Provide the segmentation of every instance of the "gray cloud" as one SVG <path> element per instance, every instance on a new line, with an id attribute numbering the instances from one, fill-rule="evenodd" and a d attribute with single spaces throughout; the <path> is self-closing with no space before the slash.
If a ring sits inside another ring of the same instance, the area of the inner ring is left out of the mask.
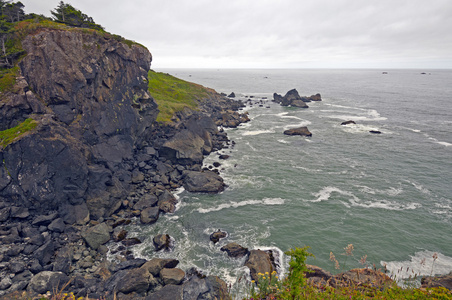
<path id="1" fill-rule="evenodd" d="M 288 0 L 263 0 L 259 1 L 243 0 L 170 0 L 133 0 L 129 1 L 107 0 L 74 0 L 67 2 L 91 16 L 109 31 L 144 44 L 154 55 L 153 67 L 262 67 L 267 68 L 290 67 L 366 67 L 396 68 L 401 67 L 428 68 L 452 68 L 452 2 L 448 0 L 371 0 L 367 1 L 353 0 L 324 0 L 310 1 Z M 27 12 L 36 12 L 50 16 L 50 10 L 58 5 L 58 0 L 23 0 Z"/>

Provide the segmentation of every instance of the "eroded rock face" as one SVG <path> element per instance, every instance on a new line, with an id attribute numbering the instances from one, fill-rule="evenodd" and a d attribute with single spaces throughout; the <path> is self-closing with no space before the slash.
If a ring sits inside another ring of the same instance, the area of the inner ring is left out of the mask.
<path id="1" fill-rule="evenodd" d="M 67 223 L 85 223 L 90 217 L 95 219 L 110 214 L 115 200 L 127 193 L 129 181 L 123 179 L 128 177 L 129 169 L 126 165 L 132 156 L 133 149 L 149 138 L 151 127 L 158 113 L 157 105 L 147 91 L 147 74 L 150 67 L 151 55 L 146 48 L 135 45 L 130 46 L 94 32 L 45 29 L 24 38 L 22 45 L 27 54 L 19 64 L 22 76 L 16 80 L 15 93 L 3 94 L 0 106 L 0 130 L 11 128 L 31 116 L 39 123 L 36 129 L 26 134 L 0 152 L 2 166 L 0 173 L 0 201 L 13 202 L 17 206 L 27 207 L 34 215 L 56 209 Z"/>

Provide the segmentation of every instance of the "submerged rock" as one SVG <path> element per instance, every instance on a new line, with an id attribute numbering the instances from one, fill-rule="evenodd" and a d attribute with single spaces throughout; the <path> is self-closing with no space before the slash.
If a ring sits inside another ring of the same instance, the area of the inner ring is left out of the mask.
<path id="1" fill-rule="evenodd" d="M 243 247 L 240 245 L 236 243 L 228 243 L 228 244 L 224 246 L 219 250 L 223 251 L 227 252 L 227 253 L 229 257 L 238 258 L 248 255 L 249 251 L 248 252 L 248 248 Z"/>
<path id="2" fill-rule="evenodd" d="M 224 232 L 219 229 L 217 229 L 219 230 L 215 232 L 210 235 L 210 239 L 214 244 L 218 242 L 221 238 L 223 238 L 227 237 L 227 232 Z"/>

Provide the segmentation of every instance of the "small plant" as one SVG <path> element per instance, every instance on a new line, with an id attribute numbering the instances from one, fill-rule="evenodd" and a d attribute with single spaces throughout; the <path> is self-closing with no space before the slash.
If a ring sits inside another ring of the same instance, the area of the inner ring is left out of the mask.
<path id="1" fill-rule="evenodd" d="M 276 270 L 271 273 L 267 272 L 265 274 L 261 273 L 258 273 L 257 290 L 255 289 L 256 285 L 254 279 L 252 282 L 250 294 L 253 299 L 260 299 L 272 294 L 275 295 L 281 293 L 282 284 L 278 276 Z"/>
<path id="2" fill-rule="evenodd" d="M 306 279 L 305 275 L 309 270 L 306 265 L 305 260 L 310 256 L 314 257 L 314 255 L 308 252 L 309 247 L 299 248 L 297 247 L 284 253 L 291 257 L 289 264 L 289 272 L 288 276 L 286 280 L 287 282 L 285 285 L 289 288 L 284 291 L 283 290 L 284 296 L 294 299 L 301 294 L 302 290 L 306 285 Z"/>
<path id="3" fill-rule="evenodd" d="M 348 257 L 353 255 L 354 248 L 353 244 L 348 244 L 347 247 L 344 248 L 345 252 L 345 253 L 341 254 L 345 256 L 344 263 L 343 261 L 342 267 L 339 263 L 339 262 L 333 253 L 334 252 L 330 252 L 330 261 L 334 262 L 335 264 L 335 269 L 340 269 L 345 270 Z M 367 254 L 365 257 L 361 258 L 361 260 L 365 263 L 367 259 Z"/>

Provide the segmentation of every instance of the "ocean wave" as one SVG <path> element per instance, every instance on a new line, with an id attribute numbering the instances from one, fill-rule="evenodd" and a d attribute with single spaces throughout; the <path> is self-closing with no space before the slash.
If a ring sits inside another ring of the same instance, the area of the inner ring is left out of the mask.
<path id="1" fill-rule="evenodd" d="M 270 130 L 255 130 L 251 131 L 247 131 L 241 134 L 244 136 L 252 136 L 261 134 L 270 133 L 274 133 L 274 131 Z"/>
<path id="2" fill-rule="evenodd" d="M 318 202 L 327 201 L 332 198 L 333 193 L 336 193 L 342 196 L 346 196 L 348 198 L 348 202 L 346 202 L 339 200 L 344 206 L 348 207 L 355 206 L 353 207 L 372 208 L 377 208 L 389 210 L 411 210 L 416 209 L 422 206 L 421 204 L 414 202 L 409 203 L 405 204 L 399 203 L 393 201 L 383 200 L 363 201 L 358 197 L 351 192 L 344 191 L 336 187 L 329 186 L 325 187 L 317 193 L 314 193 L 313 196 L 317 198 L 313 200 L 307 200 L 310 202 Z"/>
<path id="3" fill-rule="evenodd" d="M 293 124 L 284 126 L 283 129 L 286 130 L 294 128 L 296 128 L 311 125 L 309 124 L 313 124 L 311 122 L 307 120 L 303 120 L 303 121 L 297 124 Z"/>
<path id="4" fill-rule="evenodd" d="M 426 251 L 416 252 L 409 260 L 401 261 L 393 261 L 389 262 L 381 261 L 380 264 L 388 270 L 388 275 L 396 279 L 405 279 L 412 278 L 416 275 L 418 277 L 423 276 L 440 275 L 444 275 L 448 274 L 452 268 L 452 257 L 431 251 L 425 250 Z M 438 258 L 434 260 L 433 255 L 436 254 Z"/>
<path id="5" fill-rule="evenodd" d="M 280 139 L 276 141 L 280 142 L 278 143 L 289 144 L 290 144 L 290 142 L 282 139 Z"/>
<path id="6" fill-rule="evenodd" d="M 200 208 L 195 211 L 197 211 L 203 214 L 211 212 L 219 211 L 224 209 L 241 207 L 249 205 L 280 205 L 284 204 L 285 200 L 280 198 L 265 198 L 261 200 L 247 200 L 238 202 L 234 202 L 224 203 L 219 205 L 215 207 L 207 208 Z"/>
<path id="7" fill-rule="evenodd" d="M 369 133 L 369 131 L 379 131 L 381 130 L 377 127 L 368 125 L 360 124 L 349 124 L 347 125 L 337 125 L 341 127 L 340 128 L 349 133 L 357 134 L 360 133 Z"/>

